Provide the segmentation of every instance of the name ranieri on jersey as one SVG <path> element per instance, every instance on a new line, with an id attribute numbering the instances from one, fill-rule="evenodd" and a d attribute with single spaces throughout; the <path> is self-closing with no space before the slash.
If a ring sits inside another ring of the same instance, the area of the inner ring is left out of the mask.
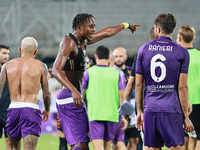
<path id="1" fill-rule="evenodd" d="M 153 45 L 149 45 L 149 51 L 172 51 L 173 47 L 174 46 L 167 46 Z"/>

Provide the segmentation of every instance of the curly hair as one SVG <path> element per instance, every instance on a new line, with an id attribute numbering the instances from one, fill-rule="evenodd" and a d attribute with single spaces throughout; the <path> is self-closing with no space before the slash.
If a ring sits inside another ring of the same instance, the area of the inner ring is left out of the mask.
<path id="1" fill-rule="evenodd" d="M 80 13 L 76 15 L 73 20 L 72 29 L 75 30 L 76 30 L 77 27 L 83 25 L 91 18 L 95 19 L 92 14 L 84 13 Z"/>

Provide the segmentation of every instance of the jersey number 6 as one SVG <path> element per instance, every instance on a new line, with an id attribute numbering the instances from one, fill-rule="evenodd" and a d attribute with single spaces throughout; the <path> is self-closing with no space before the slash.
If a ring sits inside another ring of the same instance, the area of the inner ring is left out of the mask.
<path id="1" fill-rule="evenodd" d="M 156 55 L 152 57 L 151 61 L 151 65 L 150 69 L 151 71 L 151 75 L 152 79 L 156 82 L 160 82 L 163 81 L 166 76 L 166 68 L 164 64 L 162 62 L 166 60 L 166 58 L 161 54 L 156 54 Z M 160 67 L 161 71 L 161 75 L 158 77 L 157 77 L 155 72 L 157 67 Z M 162 61 L 157 61 L 158 59 Z"/>

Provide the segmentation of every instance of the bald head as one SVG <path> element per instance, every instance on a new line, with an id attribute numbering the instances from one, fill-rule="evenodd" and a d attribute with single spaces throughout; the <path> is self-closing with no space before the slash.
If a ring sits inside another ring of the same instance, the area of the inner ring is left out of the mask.
<path id="1" fill-rule="evenodd" d="M 38 44 L 36 40 L 32 37 L 26 37 L 22 40 L 21 44 L 21 48 L 22 52 L 29 53 L 33 53 L 36 49 L 37 51 L 38 45 Z"/>
<path id="2" fill-rule="evenodd" d="M 113 54 L 116 55 L 114 54 L 121 52 L 119 53 L 123 53 L 123 55 L 127 55 L 126 50 L 126 49 L 122 47 L 118 47 L 116 49 L 115 47 Z"/>
<path id="3" fill-rule="evenodd" d="M 114 64 L 118 67 L 122 69 L 125 68 L 125 62 L 127 58 L 127 53 L 125 48 L 121 47 L 116 47 L 118 48 L 114 49 L 113 56 L 114 54 Z"/>

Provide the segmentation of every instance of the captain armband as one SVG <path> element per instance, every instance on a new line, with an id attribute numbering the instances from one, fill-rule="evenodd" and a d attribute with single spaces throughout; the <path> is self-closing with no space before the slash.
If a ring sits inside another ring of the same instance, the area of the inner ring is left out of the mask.
<path id="1" fill-rule="evenodd" d="M 121 26 L 123 24 L 124 25 L 124 29 L 126 29 L 130 27 L 130 23 L 128 22 L 123 22 L 122 24 L 121 22 Z"/>

